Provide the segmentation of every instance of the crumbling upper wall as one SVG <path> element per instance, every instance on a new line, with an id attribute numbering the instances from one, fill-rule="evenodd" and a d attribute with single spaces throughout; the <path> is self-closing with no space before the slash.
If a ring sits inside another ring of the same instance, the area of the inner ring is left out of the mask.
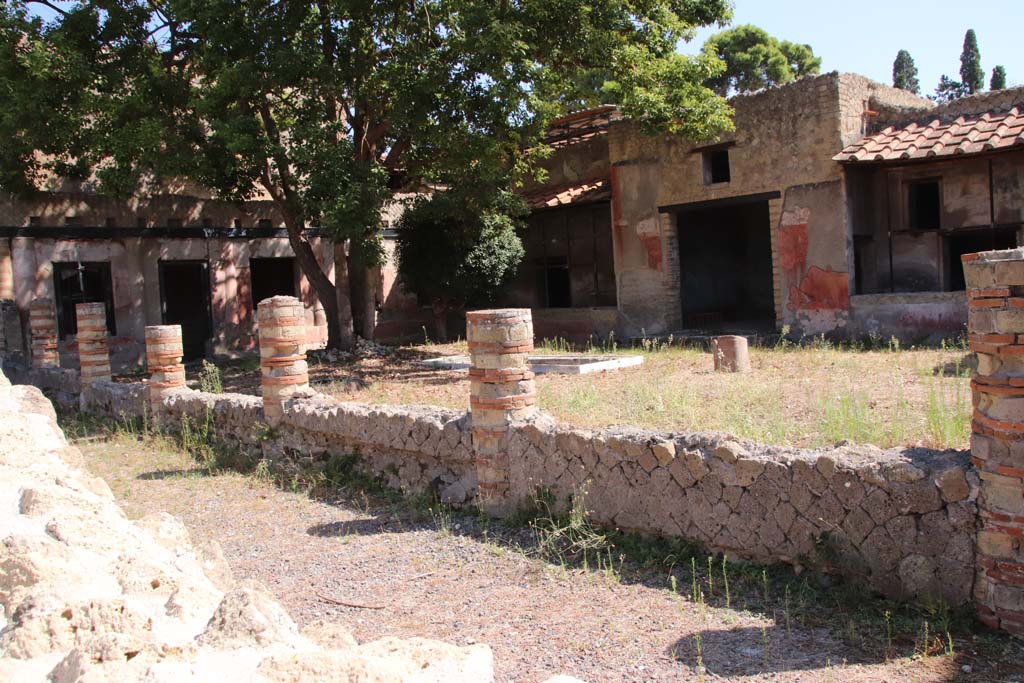
<path id="1" fill-rule="evenodd" d="M 839 149 L 858 141 L 868 134 L 881 123 L 890 121 L 894 117 L 906 116 L 911 113 L 921 113 L 934 108 L 934 103 L 926 98 L 908 91 L 881 84 L 858 74 L 842 73 L 839 77 L 840 99 L 840 114 L 842 130 L 842 142 Z"/>
<path id="2" fill-rule="evenodd" d="M 126 228 L 167 226 L 172 218 L 187 226 L 200 226 L 204 220 L 216 227 L 233 227 L 237 219 L 242 227 L 253 227 L 261 220 L 270 220 L 273 227 L 284 227 L 283 218 L 273 202 L 259 200 L 240 202 L 231 202 L 189 195 L 161 194 L 138 196 L 122 199 L 94 192 L 53 192 L 37 192 L 26 199 L 0 193 L 0 226 L 25 227 L 31 225 L 41 227 L 61 227 L 66 225 L 69 217 L 82 226 L 110 226 Z"/>
<path id="3" fill-rule="evenodd" d="M 903 125 L 916 121 L 925 121 L 935 118 L 950 120 L 962 116 L 975 116 L 990 112 L 1004 112 L 1015 106 L 1024 105 L 1024 86 L 978 93 L 939 104 L 926 100 L 922 106 L 897 102 L 872 102 L 873 107 L 879 112 L 875 127 L 876 129 L 891 125 Z"/>

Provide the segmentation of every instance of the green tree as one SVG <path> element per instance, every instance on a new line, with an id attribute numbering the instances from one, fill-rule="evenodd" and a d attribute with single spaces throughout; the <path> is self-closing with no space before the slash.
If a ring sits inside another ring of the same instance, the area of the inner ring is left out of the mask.
<path id="1" fill-rule="evenodd" d="M 396 253 L 403 286 L 417 295 L 420 304 L 430 304 L 434 314 L 437 340 L 444 342 L 448 339 L 446 321 L 448 313 L 470 304 L 488 301 L 514 273 L 524 254 L 523 246 L 516 232 L 516 216 L 523 212 L 522 201 L 506 193 L 500 193 L 481 202 L 454 191 L 418 198 L 402 215 L 398 223 Z"/>
<path id="2" fill-rule="evenodd" d="M 815 57 L 810 45 L 781 41 L 769 35 L 765 30 L 753 25 L 741 25 L 713 35 L 706 41 L 703 50 L 706 55 L 719 58 L 725 63 L 724 72 L 709 79 L 708 85 L 720 95 L 725 96 L 731 92 L 744 93 L 787 83 L 802 76 L 819 73 L 822 59 Z"/>
<path id="3" fill-rule="evenodd" d="M 920 92 L 920 87 L 918 77 L 918 70 L 911 55 L 905 50 L 900 49 L 894 61 L 893 68 L 893 86 L 916 94 Z"/>
<path id="4" fill-rule="evenodd" d="M 127 194 L 137 190 L 144 178 L 189 177 L 231 200 L 267 194 L 281 211 L 299 264 L 325 307 L 331 346 L 350 346 L 353 334 L 348 271 L 364 272 L 380 258 L 380 211 L 405 180 L 458 186 L 468 171 L 491 182 L 520 178 L 543 149 L 539 142 L 547 120 L 564 112 L 566 96 L 583 73 L 605 68 L 610 76 L 604 86 L 646 131 L 673 131 L 700 140 L 730 127 L 730 108 L 702 83 L 718 74 L 722 64 L 709 56 L 686 57 L 675 52 L 678 41 L 692 38 L 696 27 L 727 19 L 729 0 L 662 0 L 591 2 L 583 0 L 478 1 L 470 0 L 312 0 L 304 3 L 263 0 L 103 0 L 54 3 L 0 0 L 0 139 L 0 190 L 29 191 L 48 172 L 94 177 L 104 192 Z M 306 227 L 315 223 L 350 246 L 348 259 L 337 259 L 336 289 L 314 258 Z M 44 20 L 26 10 L 29 4 L 46 5 L 52 18 Z"/>
<path id="5" fill-rule="evenodd" d="M 989 86 L 991 90 L 999 90 L 1007 88 L 1007 80 L 1005 68 L 1001 65 L 997 65 L 993 69 Z"/>
<path id="6" fill-rule="evenodd" d="M 959 99 L 969 94 L 963 83 L 954 80 L 943 74 L 932 98 L 932 99 L 939 103 L 944 103 Z"/>
<path id="7" fill-rule="evenodd" d="M 961 64 L 960 71 L 961 81 L 967 94 L 971 94 L 982 91 L 984 87 L 984 72 L 981 66 L 980 54 L 974 29 L 968 29 L 964 38 L 963 48 L 960 59 Z"/>

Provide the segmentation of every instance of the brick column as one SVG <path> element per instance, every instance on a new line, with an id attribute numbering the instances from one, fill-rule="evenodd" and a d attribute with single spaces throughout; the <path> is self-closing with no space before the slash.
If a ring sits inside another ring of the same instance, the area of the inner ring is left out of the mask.
<path id="1" fill-rule="evenodd" d="M 499 309 L 467 312 L 467 338 L 472 360 L 470 404 L 472 417 L 472 432 L 477 480 L 477 496 L 482 507 L 492 514 L 501 515 L 508 513 L 513 502 L 509 498 L 509 466 L 507 444 L 508 427 L 513 420 L 525 418 L 535 412 L 536 391 L 527 356 L 533 351 L 532 315 L 530 309 Z"/>
<path id="2" fill-rule="evenodd" d="M 305 312 L 302 304 L 297 298 L 288 296 L 275 296 L 258 303 L 257 311 L 261 365 L 261 379 L 265 419 L 271 424 L 276 424 L 283 416 L 283 403 L 294 394 L 308 389 L 308 369 L 305 352 Z"/>
<path id="3" fill-rule="evenodd" d="M 31 301 L 29 311 L 29 325 L 31 340 L 32 365 L 37 368 L 52 367 L 59 367 L 59 359 L 57 341 L 57 324 L 52 300 L 47 298 L 36 298 Z"/>
<path id="4" fill-rule="evenodd" d="M 970 348 L 978 354 L 978 373 L 972 381 L 973 412 L 971 446 L 972 463 L 979 470 L 981 485 L 979 504 L 981 528 L 978 534 L 974 596 L 979 618 L 988 625 L 1024 637 L 1024 249 L 964 254 L 963 261 L 968 299 Z"/>
<path id="5" fill-rule="evenodd" d="M 159 325 L 145 327 L 145 334 L 147 369 L 150 375 L 149 388 L 150 409 L 155 414 L 162 409 L 164 396 L 172 391 L 185 387 L 185 370 L 182 362 L 183 350 L 181 325 Z"/>
<path id="6" fill-rule="evenodd" d="M 77 337 L 80 372 L 80 381 L 83 386 L 99 380 L 111 381 L 111 374 L 105 304 L 101 303 L 76 303 L 76 315 Z"/>

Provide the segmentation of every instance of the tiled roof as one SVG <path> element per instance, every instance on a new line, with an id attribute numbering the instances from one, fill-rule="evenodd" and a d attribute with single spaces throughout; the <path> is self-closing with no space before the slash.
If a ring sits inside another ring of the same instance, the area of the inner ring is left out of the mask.
<path id="1" fill-rule="evenodd" d="M 1024 147 L 1024 104 L 1005 111 L 963 116 L 950 120 L 935 118 L 928 122 L 914 123 L 901 127 L 891 126 L 876 134 L 847 147 L 832 159 L 842 162 L 871 162 L 907 160 L 980 153 L 1020 146 Z"/>
<path id="2" fill-rule="evenodd" d="M 623 117 L 615 105 L 602 105 L 594 108 L 573 113 L 551 121 L 544 139 L 545 143 L 556 148 L 561 147 L 606 134 L 610 123 Z"/>
<path id="3" fill-rule="evenodd" d="M 542 187 L 524 192 L 523 194 L 531 210 L 583 204 L 596 202 L 611 199 L 610 183 L 608 179 L 591 179 L 571 185 L 558 187 Z"/>

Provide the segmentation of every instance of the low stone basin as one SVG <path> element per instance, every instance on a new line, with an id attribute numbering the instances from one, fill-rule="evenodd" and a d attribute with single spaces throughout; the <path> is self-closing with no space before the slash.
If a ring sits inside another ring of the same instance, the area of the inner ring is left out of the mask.
<path id="1" fill-rule="evenodd" d="M 642 355 L 627 355 L 558 354 L 529 356 L 529 360 L 532 371 L 537 374 L 560 374 L 577 375 L 641 365 L 645 361 Z M 413 362 L 415 365 L 440 369 L 466 370 L 471 367 L 470 356 L 447 356 Z"/>

